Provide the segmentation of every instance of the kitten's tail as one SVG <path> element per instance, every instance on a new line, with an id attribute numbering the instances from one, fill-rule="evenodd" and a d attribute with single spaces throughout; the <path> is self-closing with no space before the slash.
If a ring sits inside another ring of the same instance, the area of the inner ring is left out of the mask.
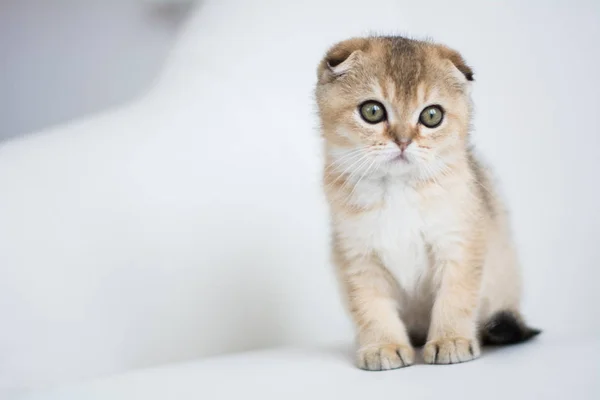
<path id="1" fill-rule="evenodd" d="M 541 330 L 529 327 L 525 323 L 519 313 L 511 311 L 502 311 L 493 315 L 487 323 L 482 328 L 482 340 L 484 344 L 491 345 L 500 345 L 520 343 L 528 340 L 540 334 Z"/>

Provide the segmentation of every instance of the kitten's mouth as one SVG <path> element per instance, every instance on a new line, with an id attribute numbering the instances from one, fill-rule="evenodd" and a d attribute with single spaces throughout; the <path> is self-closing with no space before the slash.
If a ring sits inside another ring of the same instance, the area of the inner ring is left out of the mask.
<path id="1" fill-rule="evenodd" d="M 409 160 L 404 152 L 403 152 L 399 154 L 392 159 L 392 162 L 409 163 Z"/>

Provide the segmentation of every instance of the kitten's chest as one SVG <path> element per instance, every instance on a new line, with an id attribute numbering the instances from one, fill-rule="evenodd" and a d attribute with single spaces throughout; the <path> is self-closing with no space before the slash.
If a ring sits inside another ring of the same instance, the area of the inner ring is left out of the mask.
<path id="1" fill-rule="evenodd" d="M 409 292 L 414 290 L 428 270 L 429 260 L 425 236 L 428 215 L 424 211 L 418 194 L 412 189 L 400 186 L 395 188 L 388 188 L 381 196 L 380 206 L 368 212 L 364 213 L 357 218 L 353 235 L 357 247 L 360 251 L 368 253 L 374 251 L 404 290 Z"/>

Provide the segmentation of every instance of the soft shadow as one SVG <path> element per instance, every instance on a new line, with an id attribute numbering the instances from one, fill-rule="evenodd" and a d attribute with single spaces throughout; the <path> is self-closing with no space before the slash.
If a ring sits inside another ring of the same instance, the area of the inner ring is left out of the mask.
<path id="1" fill-rule="evenodd" d="M 169 29 L 175 29 L 181 26 L 181 25 L 187 18 L 190 14 L 192 10 L 198 9 L 201 5 L 202 1 L 198 0 L 181 0 L 181 1 L 162 3 L 151 4 L 147 6 L 147 12 L 149 16 Z"/>

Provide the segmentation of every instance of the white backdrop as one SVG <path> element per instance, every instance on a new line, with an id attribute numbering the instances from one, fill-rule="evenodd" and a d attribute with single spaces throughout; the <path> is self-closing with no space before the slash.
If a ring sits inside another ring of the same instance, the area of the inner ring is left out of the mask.
<path id="1" fill-rule="evenodd" d="M 97 110 L 104 110 L 131 100 L 146 90 L 161 70 L 186 11 L 185 0 L 84 1 L 6 0 L 0 2 L 0 51 L 2 58 L 0 65 L 0 140 L 53 126 Z"/>
<path id="2" fill-rule="evenodd" d="M 320 152 L 312 94 L 316 65 L 330 43 L 370 31 L 434 37 L 460 50 L 475 70 L 476 142 L 496 170 L 513 214 L 514 227 L 525 271 L 525 312 L 532 324 L 546 330 L 544 334 L 571 339 L 600 333 L 600 321 L 596 312 L 600 229 L 597 152 L 600 132 L 598 87 L 600 3 L 592 1 L 484 3 L 472 1 L 329 1 L 305 0 L 301 2 L 212 0 L 201 4 L 182 36 L 159 83 L 148 96 L 122 109 L 0 146 L 0 385 L 32 385 L 253 348 L 289 344 L 313 344 L 352 340 L 351 328 L 341 306 L 327 251 L 328 232 L 326 210 L 320 188 Z"/>

